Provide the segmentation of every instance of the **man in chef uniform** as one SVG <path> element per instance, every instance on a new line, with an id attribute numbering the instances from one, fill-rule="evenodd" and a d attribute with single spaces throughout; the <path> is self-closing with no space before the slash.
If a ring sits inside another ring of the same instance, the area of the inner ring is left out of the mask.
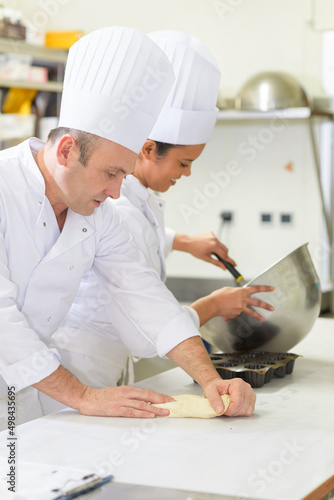
<path id="1" fill-rule="evenodd" d="M 147 35 L 160 46 L 171 62 L 176 79 L 157 121 L 142 149 L 136 164 L 135 173 L 123 180 L 120 199 L 106 201 L 117 206 L 136 244 L 141 251 L 148 267 L 156 270 L 163 282 L 166 278 L 165 257 L 170 253 L 177 237 L 174 230 L 164 228 L 164 201 L 146 188 L 165 192 L 171 185 L 170 176 L 190 175 L 191 161 L 187 161 L 183 168 L 180 164 L 183 157 L 195 160 L 210 138 L 216 121 L 217 111 L 216 105 L 220 79 L 220 72 L 212 53 L 195 37 L 183 32 L 172 30 L 163 30 Z M 156 338 L 143 333 L 143 324 L 135 325 L 104 288 L 103 277 L 92 270 L 81 284 L 78 296 L 62 325 L 53 336 L 53 340 L 60 353 L 63 365 L 78 377 L 83 383 L 98 388 L 119 384 L 126 380 L 128 384 L 133 382 L 133 372 L 132 357 L 150 358 L 167 353 L 157 349 Z M 271 291 L 270 287 L 225 288 L 197 300 L 191 307 L 183 306 L 197 328 L 213 317 L 220 315 L 229 318 L 241 313 L 235 305 L 241 303 L 245 311 L 259 319 L 262 317 L 247 304 L 258 307 L 270 307 L 251 296 L 257 292 Z M 158 159 L 151 150 L 156 146 L 156 141 L 168 148 L 179 148 L 181 159 L 175 160 L 162 154 Z M 200 248 L 207 248 L 209 242 L 202 236 Z M 214 251 L 221 252 L 219 245 Z"/>
<path id="2" fill-rule="evenodd" d="M 105 28 L 83 37 L 70 50 L 66 70 L 59 127 L 66 127 L 45 144 L 34 138 L 0 153 L 0 314 L 1 326 L 0 383 L 2 429 L 7 427 L 6 410 L 7 389 L 15 387 L 17 406 L 17 425 L 47 413 L 48 398 L 76 409 L 86 415 L 144 417 L 166 416 L 169 412 L 149 405 L 171 401 L 171 397 L 148 390 L 124 386 L 95 389 L 83 384 L 62 366 L 58 351 L 50 346 L 50 337 L 58 328 L 71 306 L 86 273 L 94 272 L 108 280 L 106 289 L 133 324 L 140 325 L 145 336 L 155 339 L 158 354 L 168 356 L 200 384 L 210 403 L 218 414 L 224 411 L 220 394 L 229 393 L 232 399 L 228 415 L 251 415 L 255 404 L 255 396 L 250 386 L 240 380 L 224 381 L 218 376 L 203 345 L 196 327 L 161 281 L 157 273 L 145 266 L 125 226 L 111 204 L 103 203 L 109 197 L 118 198 L 123 177 L 133 172 L 137 155 L 150 132 L 174 80 L 169 62 L 160 49 L 149 39 L 135 30 L 127 28 Z"/>

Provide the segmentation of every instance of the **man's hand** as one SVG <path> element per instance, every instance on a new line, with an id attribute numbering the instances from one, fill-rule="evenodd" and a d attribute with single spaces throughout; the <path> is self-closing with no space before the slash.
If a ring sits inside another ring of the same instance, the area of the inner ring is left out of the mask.
<path id="1" fill-rule="evenodd" d="M 173 249 L 187 252 L 191 254 L 195 257 L 215 265 L 224 269 L 226 269 L 223 263 L 222 263 L 215 258 L 213 258 L 211 254 L 216 253 L 223 259 L 230 263 L 231 265 L 236 266 L 235 261 L 228 256 L 228 250 L 226 246 L 218 240 L 212 232 L 206 232 L 194 236 L 190 236 L 183 234 L 176 234 L 173 244 Z"/>
<path id="2" fill-rule="evenodd" d="M 83 384 L 70 372 L 60 365 L 53 373 L 33 386 L 37 389 L 58 401 L 70 407 L 79 410 L 83 415 L 98 416 L 106 416 L 146 418 L 153 418 L 156 416 L 167 416 L 169 411 L 153 407 L 148 403 L 162 403 L 174 401 L 172 397 L 149 390 L 124 386 L 118 387 L 111 387 L 100 389 L 95 389 L 88 387 Z"/>
<path id="3" fill-rule="evenodd" d="M 225 409 L 220 396 L 228 393 L 231 397 L 231 402 L 227 410 L 224 415 L 233 417 L 236 416 L 250 416 L 254 411 L 256 396 L 250 385 L 239 378 L 235 378 L 230 380 L 223 380 L 220 378 L 215 378 L 204 387 L 204 395 L 209 401 L 214 410 L 219 414 L 222 414 Z"/>
<path id="4" fill-rule="evenodd" d="M 85 415 L 106 416 L 126 417 L 141 418 L 153 418 L 156 416 L 168 416 L 169 410 L 162 410 L 151 405 L 148 403 L 164 403 L 174 401 L 174 399 L 166 395 L 149 390 L 124 386 L 119 387 L 112 387 L 101 389 L 94 389 L 87 387 L 84 394 L 83 402 L 79 409 L 80 413 Z"/>
<path id="5" fill-rule="evenodd" d="M 168 353 L 167 356 L 182 368 L 194 379 L 201 385 L 204 393 L 213 408 L 218 414 L 222 414 L 224 410 L 224 406 L 220 396 L 226 394 L 231 395 L 231 402 L 225 415 L 230 416 L 250 416 L 254 410 L 256 397 L 254 392 L 250 385 L 241 379 L 237 378 L 229 380 L 222 380 L 212 363 L 200 337 L 192 337 L 182 342 Z"/>

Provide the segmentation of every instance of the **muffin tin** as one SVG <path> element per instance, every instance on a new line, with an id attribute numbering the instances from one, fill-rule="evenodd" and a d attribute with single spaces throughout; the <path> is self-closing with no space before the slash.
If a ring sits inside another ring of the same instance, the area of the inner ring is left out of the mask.
<path id="1" fill-rule="evenodd" d="M 248 383 L 254 388 L 258 388 L 269 382 L 273 377 L 282 378 L 286 375 L 291 374 L 293 370 L 295 359 L 300 356 L 292 353 L 276 353 L 260 351 L 256 352 L 243 352 L 221 353 L 215 353 L 210 355 L 211 360 L 219 374 L 224 379 L 231 379 L 236 377 L 241 378 Z"/>

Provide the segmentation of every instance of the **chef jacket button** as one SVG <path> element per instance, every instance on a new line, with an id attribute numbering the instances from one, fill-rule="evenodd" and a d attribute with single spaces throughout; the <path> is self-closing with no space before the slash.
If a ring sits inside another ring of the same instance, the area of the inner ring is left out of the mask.
<path id="1" fill-rule="evenodd" d="M 161 203 L 159 203 L 159 206 L 162 207 L 164 205 Z"/>
<path id="2" fill-rule="evenodd" d="M 83 228 L 82 230 L 83 232 L 87 232 L 87 228 Z"/>
<path id="3" fill-rule="evenodd" d="M 51 321 L 51 317 L 48 317 L 47 320 L 48 322 Z"/>
<path id="4" fill-rule="evenodd" d="M 46 227 L 46 222 L 43 222 L 43 226 Z"/>
<path id="5" fill-rule="evenodd" d="M 72 267 L 71 265 L 69 269 L 71 270 L 75 269 L 74 268 L 73 264 Z"/>

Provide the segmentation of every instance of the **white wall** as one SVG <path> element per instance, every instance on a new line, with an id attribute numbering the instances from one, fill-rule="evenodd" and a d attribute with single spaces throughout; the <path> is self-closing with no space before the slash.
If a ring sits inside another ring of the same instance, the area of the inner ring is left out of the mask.
<path id="1" fill-rule="evenodd" d="M 253 136 L 264 136 L 268 122 L 218 123 L 211 140 L 200 159 L 194 164 L 192 177 L 179 183 L 166 194 L 167 206 L 166 221 L 181 232 L 195 233 L 208 230 L 218 231 L 219 213 L 224 209 L 233 211 L 235 219 L 234 225 L 224 231 L 223 239 L 245 277 L 253 277 L 304 242 L 309 241 L 319 272 L 321 266 L 320 251 L 324 245 L 321 236 L 321 211 L 309 138 L 305 124 L 301 122 L 290 122 L 272 137 L 250 162 L 250 155 L 239 151 L 240 144 Z M 294 75 L 311 95 L 321 95 L 321 32 L 313 29 L 312 0 L 95 0 L 91 2 L 80 0 L 11 0 L 6 3 L 22 9 L 30 21 L 48 30 L 83 30 L 87 32 L 108 25 L 126 25 L 148 32 L 153 30 L 171 28 L 187 31 L 197 36 L 212 50 L 222 71 L 220 98 L 233 97 L 241 86 L 251 75 L 264 70 L 282 70 Z M 238 162 L 238 175 L 232 175 L 226 188 L 220 188 L 219 193 L 209 199 L 209 203 L 187 222 L 180 211 L 180 205 L 193 205 L 194 191 L 208 189 L 210 174 L 220 172 L 232 159 Z M 217 277 L 217 269 L 187 256 L 173 254 L 168 263 L 168 274 L 174 276 L 204 276 Z M 265 227 L 259 223 L 259 213 L 266 210 L 274 214 L 274 225 Z M 294 221 L 290 226 L 283 226 L 277 221 L 281 212 L 292 213 Z M 290 161 L 294 167 L 292 171 L 285 168 Z"/>
<path id="2" fill-rule="evenodd" d="M 321 217 L 320 200 L 317 184 L 307 125 L 302 121 L 292 121 L 282 125 L 281 130 L 273 132 L 270 127 L 270 121 L 255 122 L 218 122 L 211 141 L 207 146 L 200 158 L 193 164 L 191 177 L 180 180 L 164 196 L 167 202 L 166 224 L 177 228 L 179 232 L 194 234 L 204 231 L 211 230 L 217 233 L 220 223 L 219 213 L 223 211 L 233 211 L 234 222 L 223 229 L 222 240 L 228 247 L 240 270 L 246 277 L 252 278 L 302 244 L 310 241 L 310 250 L 316 258 L 315 263 L 320 273 L 321 265 Z M 168 259 L 168 275 L 199 276 L 218 277 L 222 272 L 214 267 L 181 253 L 174 252 Z M 273 213 L 273 224 L 264 224 L 259 221 L 261 212 Z M 282 224 L 279 217 L 283 213 L 290 213 L 294 221 L 290 224 Z M 249 137 L 257 137 L 261 152 L 249 146 Z M 260 140 L 266 139 L 267 145 Z M 276 128 L 280 128 L 277 121 Z"/>

